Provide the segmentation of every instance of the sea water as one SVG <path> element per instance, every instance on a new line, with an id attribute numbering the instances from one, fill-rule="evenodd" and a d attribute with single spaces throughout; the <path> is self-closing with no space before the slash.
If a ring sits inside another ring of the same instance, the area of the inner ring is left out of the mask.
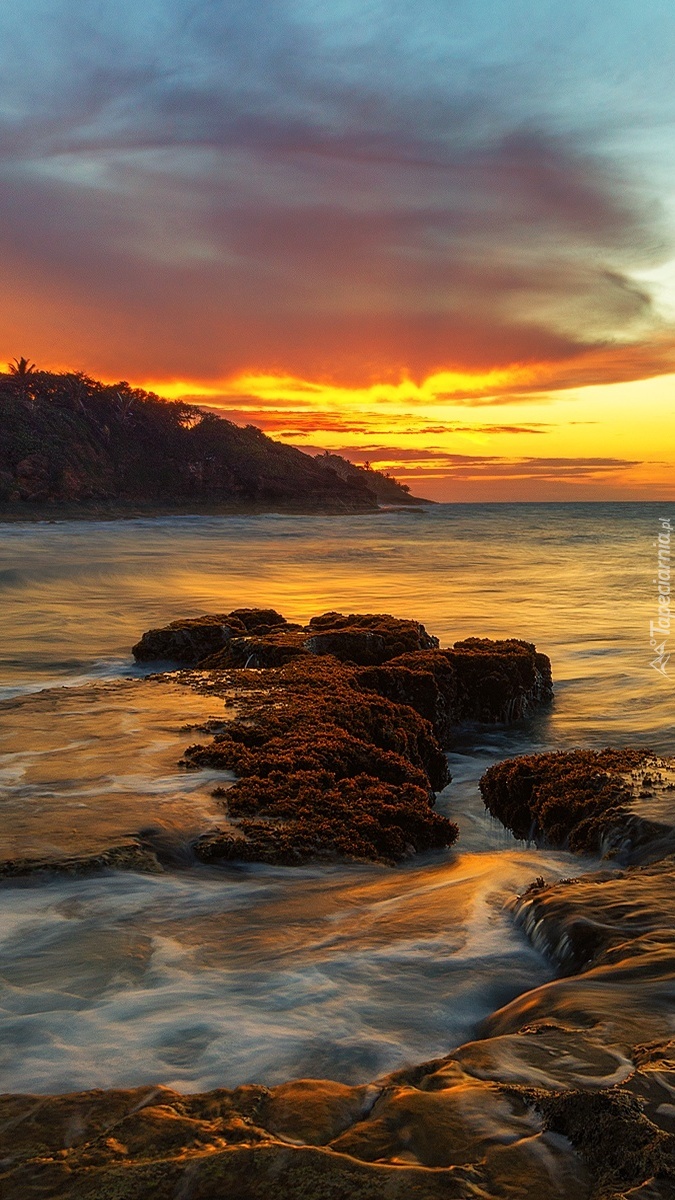
<path id="1" fill-rule="evenodd" d="M 551 977 L 555 968 L 530 946 L 504 906 L 536 876 L 552 879 L 593 868 L 593 862 L 520 844 L 485 815 L 477 784 L 487 765 L 530 750 L 630 743 L 672 752 L 673 678 L 655 668 L 649 623 L 657 618 L 656 539 L 670 506 L 655 504 L 444 505 L 358 516 L 185 517 L 0 525 L 0 769 L 3 857 L 94 850 L 142 830 L 162 847 L 168 870 L 157 877 L 128 872 L 6 883 L 0 890 L 0 1088 L 44 1092 L 155 1082 L 190 1090 L 308 1076 L 360 1081 L 443 1053 L 472 1036 L 489 1012 Z M 299 622 L 328 609 L 415 617 L 447 645 L 466 636 L 521 637 L 551 657 L 556 696 L 552 708 L 508 728 L 471 726 L 460 729 L 449 757 L 453 780 L 437 804 L 461 826 L 458 844 L 393 869 L 375 865 L 287 868 L 254 865 L 207 868 L 190 860 L 189 840 L 220 819 L 213 783 L 228 784 L 226 773 L 184 771 L 177 763 L 195 724 L 223 712 L 222 702 L 197 696 L 174 681 L 144 681 L 129 648 L 145 629 L 181 617 L 244 606 L 272 606 Z"/>

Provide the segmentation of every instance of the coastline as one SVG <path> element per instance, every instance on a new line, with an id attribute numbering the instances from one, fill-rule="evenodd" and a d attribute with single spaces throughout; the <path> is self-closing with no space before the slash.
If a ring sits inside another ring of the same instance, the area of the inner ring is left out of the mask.
<path id="1" fill-rule="evenodd" d="M 272 515 L 313 516 L 369 516 L 390 512 L 420 511 L 437 502 L 421 499 L 415 499 L 405 504 L 350 508 L 339 504 L 312 506 L 301 504 L 222 504 L 186 505 L 100 504 L 46 505 L 32 506 L 25 503 L 0 508 L 0 524 L 39 523 L 56 523 L 68 521 L 110 521 L 175 517 L 238 517 Z"/>

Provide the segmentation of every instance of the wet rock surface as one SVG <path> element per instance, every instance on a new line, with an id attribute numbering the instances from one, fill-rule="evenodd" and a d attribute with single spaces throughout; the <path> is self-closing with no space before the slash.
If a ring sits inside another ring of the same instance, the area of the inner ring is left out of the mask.
<path id="1" fill-rule="evenodd" d="M 486 772 L 479 783 L 488 810 L 519 838 L 543 838 L 550 843 L 579 852 L 600 852 L 629 861 L 638 861 L 650 856 L 657 858 L 675 850 L 675 806 L 671 798 L 675 792 L 675 772 L 671 761 L 657 758 L 646 749 L 626 747 L 599 751 L 579 750 L 521 756 L 498 763 Z"/>
<path id="2" fill-rule="evenodd" d="M 161 873 L 163 869 L 155 853 L 149 848 L 131 840 L 128 843 L 106 849 L 99 853 L 52 857 L 24 857 L 0 860 L 0 879 L 18 879 L 39 876 L 61 875 L 82 876 L 102 871 L 123 870 L 154 874 Z"/>
<path id="3" fill-rule="evenodd" d="M 634 1194 L 667 1197 L 675 1181 L 669 1095 L 675 1076 L 671 1043 L 635 1048 L 620 1087 L 528 1086 L 509 1080 L 508 1059 L 495 1056 L 489 1067 L 470 1046 L 448 1057 L 388 1076 L 370 1085 L 352 1087 L 327 1080 L 297 1080 L 272 1089 L 253 1085 L 186 1096 L 164 1087 L 78 1093 L 59 1097 L 9 1096 L 0 1098 L 0 1178 L 7 1200 L 44 1196 L 120 1198 L 144 1196 L 219 1200 L 225 1195 L 247 1200 L 274 1194 L 284 1200 L 353 1197 L 357 1200 L 404 1196 L 542 1200 L 621 1197 Z M 583 1051 L 585 1032 L 568 1029 L 558 1033 L 557 1054 L 566 1049 L 568 1060 Z M 541 1053 L 547 1030 L 520 1033 L 524 1060 L 530 1050 Z"/>

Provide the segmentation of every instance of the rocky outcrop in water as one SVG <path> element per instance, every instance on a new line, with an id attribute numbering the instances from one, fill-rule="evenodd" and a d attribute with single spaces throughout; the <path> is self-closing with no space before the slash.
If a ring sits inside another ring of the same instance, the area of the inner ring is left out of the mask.
<path id="1" fill-rule="evenodd" d="M 436 734 L 446 746 L 456 725 L 468 721 L 507 723 L 533 713 L 550 702 L 553 696 L 550 660 L 530 643 L 515 639 L 496 641 L 476 637 L 456 642 L 452 648 L 439 650 L 439 639 L 428 632 L 421 623 L 384 614 L 345 614 L 330 612 L 311 618 L 306 627 L 289 622 L 275 610 L 238 609 L 231 612 L 177 620 L 167 626 L 146 632 L 132 650 L 138 661 L 168 660 L 212 671 L 243 667 L 261 669 L 280 666 L 301 657 L 326 656 L 347 664 L 369 668 L 358 675 L 359 686 L 396 702 L 411 706 L 434 725 Z"/>
<path id="2" fill-rule="evenodd" d="M 673 804 L 663 800 L 675 791 L 675 776 L 672 763 L 658 758 L 643 748 L 607 749 L 601 751 L 579 750 L 521 756 L 498 763 L 486 772 L 479 783 L 488 810 L 519 838 L 542 838 L 556 846 L 568 846 L 572 851 L 601 852 L 629 860 L 641 859 L 648 855 L 659 857 L 675 848 L 675 831 L 671 821 L 662 819 Z"/>
<path id="3" fill-rule="evenodd" d="M 219 730 L 211 744 L 191 746 L 184 756 L 188 766 L 234 770 L 239 780 L 221 794 L 229 824 L 201 837 L 195 851 L 203 861 L 234 859 L 284 863 L 347 858 L 397 862 L 412 853 L 450 845 L 457 838 L 457 826 L 433 810 L 434 796 L 449 780 L 444 752 L 458 723 L 465 720 L 509 721 L 551 699 L 550 662 L 527 642 L 470 639 L 444 651 L 420 623 L 383 614 L 326 613 L 312 618 L 305 628 L 290 623 L 275 610 L 241 610 L 182 621 L 146 633 L 133 650 L 138 659 L 168 658 L 197 665 L 192 686 L 239 695 L 240 716 Z"/>
<path id="4" fill-rule="evenodd" d="M 360 685 L 396 701 L 407 703 L 432 723 L 438 738 L 446 749 L 451 747 L 458 726 L 465 722 L 499 723 L 506 724 L 529 715 L 550 703 L 553 696 L 550 661 L 530 643 L 512 639 L 505 641 L 473 638 L 455 643 L 452 648 L 401 655 L 376 668 L 360 672 Z"/>
<path id="5" fill-rule="evenodd" d="M 366 665 L 382 663 L 403 653 L 438 647 L 438 639 L 428 634 L 423 625 L 411 620 L 395 618 L 385 614 L 363 615 L 330 612 L 311 619 L 306 627 L 291 623 L 273 609 L 239 609 L 227 614 L 206 614 L 197 618 L 176 620 L 166 627 L 147 631 L 131 650 L 138 661 L 169 660 L 206 669 L 279 666 L 300 655 L 329 655 L 342 661 Z"/>
<path id="6" fill-rule="evenodd" d="M 225 768 L 234 771 L 239 781 L 221 794 L 229 826 L 201 837 L 195 851 L 205 862 L 228 858 L 287 863 L 316 859 L 356 858 L 395 862 L 413 852 L 451 844 L 457 838 L 457 826 L 433 810 L 434 793 L 448 782 L 447 762 L 430 724 L 409 707 L 359 689 L 357 670 L 330 657 L 307 656 L 280 667 L 253 673 L 242 671 L 228 672 L 219 684 L 238 693 L 238 717 L 218 731 L 213 741 L 188 748 L 184 759 L 189 766 Z M 219 687 L 212 672 L 194 677 L 194 687 Z"/>

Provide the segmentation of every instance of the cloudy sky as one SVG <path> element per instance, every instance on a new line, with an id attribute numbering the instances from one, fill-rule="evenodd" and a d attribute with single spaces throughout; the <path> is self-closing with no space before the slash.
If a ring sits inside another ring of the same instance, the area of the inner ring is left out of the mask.
<path id="1" fill-rule="evenodd" d="M 142 9 L 130 0 L 15 0 L 0 12 L 0 359 L 26 354 L 45 367 L 61 367 L 151 386 L 165 396 L 187 395 L 306 449 L 332 448 L 392 471 L 420 493 L 447 499 L 670 498 L 675 492 L 675 88 L 675 6 L 667 0 L 416 0 L 146 0 Z"/>

